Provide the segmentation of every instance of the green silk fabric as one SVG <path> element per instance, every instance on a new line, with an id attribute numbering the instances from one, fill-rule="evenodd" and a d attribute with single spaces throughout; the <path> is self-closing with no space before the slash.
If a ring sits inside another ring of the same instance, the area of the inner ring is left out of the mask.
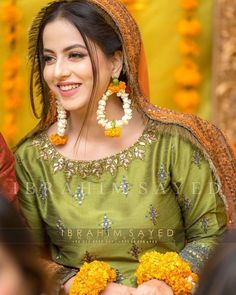
<path id="1" fill-rule="evenodd" d="M 20 188 L 19 196 L 21 209 L 34 235 L 36 241 L 40 246 L 49 243 L 52 259 L 59 264 L 79 268 L 85 261 L 89 262 L 95 259 L 107 262 L 117 270 L 117 281 L 130 286 L 137 286 L 134 274 L 137 267 L 139 256 L 148 251 L 158 251 L 164 253 L 168 251 L 176 251 L 191 264 L 193 271 L 198 272 L 216 242 L 216 238 L 226 230 L 226 215 L 224 203 L 218 193 L 218 187 L 213 173 L 208 162 L 199 149 L 181 136 L 178 131 L 169 134 L 158 127 L 161 123 L 150 120 L 139 140 L 127 149 L 113 156 L 94 161 L 77 161 L 68 159 L 61 155 L 51 143 L 45 131 L 26 141 L 16 151 L 17 161 L 16 170 Z"/>

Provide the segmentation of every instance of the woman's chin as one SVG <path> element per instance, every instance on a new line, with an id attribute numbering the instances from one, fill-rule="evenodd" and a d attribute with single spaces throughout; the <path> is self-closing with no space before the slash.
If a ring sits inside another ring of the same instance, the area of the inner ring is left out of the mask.
<path id="1" fill-rule="evenodd" d="M 79 103 L 81 104 L 76 103 L 78 104 L 62 104 L 62 105 L 66 111 L 71 112 L 79 112 L 87 109 L 88 104 L 84 103 L 84 104 Z"/>

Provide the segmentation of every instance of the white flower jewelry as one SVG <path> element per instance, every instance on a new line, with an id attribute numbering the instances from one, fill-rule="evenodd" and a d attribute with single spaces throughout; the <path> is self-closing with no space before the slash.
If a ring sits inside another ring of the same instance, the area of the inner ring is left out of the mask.
<path id="1" fill-rule="evenodd" d="M 57 98 L 56 104 L 57 102 L 57 133 L 52 135 L 50 138 L 51 142 L 55 145 L 64 145 L 67 141 L 68 137 L 65 135 L 67 124 L 67 115 L 65 110 L 58 99 Z"/>
<path id="2" fill-rule="evenodd" d="M 126 86 L 125 82 L 120 82 L 117 78 L 113 78 L 112 82 L 109 86 L 107 91 L 106 92 L 102 97 L 98 103 L 97 118 L 98 124 L 99 124 L 105 128 L 105 135 L 111 137 L 119 137 L 121 134 L 121 128 L 123 125 L 127 125 L 129 121 L 132 117 L 131 101 L 129 98 L 129 94 L 125 92 Z M 124 116 L 119 120 L 108 121 L 108 119 L 106 119 L 105 113 L 105 109 L 107 101 L 109 96 L 113 94 L 113 93 L 117 93 L 117 96 L 121 98 L 123 102 Z"/>

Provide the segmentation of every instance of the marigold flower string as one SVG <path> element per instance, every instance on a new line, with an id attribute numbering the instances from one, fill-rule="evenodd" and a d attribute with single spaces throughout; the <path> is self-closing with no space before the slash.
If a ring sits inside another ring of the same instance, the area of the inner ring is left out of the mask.
<path id="1" fill-rule="evenodd" d="M 179 49 L 182 56 L 182 59 L 180 65 L 176 71 L 175 75 L 175 79 L 177 83 L 178 87 L 177 91 L 174 97 L 174 100 L 179 109 L 184 112 L 195 112 L 199 105 L 201 100 L 198 88 L 201 82 L 202 78 L 196 60 L 200 50 L 198 45 L 196 42 L 196 37 L 198 37 L 201 32 L 201 25 L 199 21 L 196 17 L 196 12 L 199 5 L 198 0 L 180 0 L 180 5 L 184 12 L 184 16 L 179 22 L 177 28 L 178 33 L 180 34 L 182 38 L 179 45 Z"/>
<path id="2" fill-rule="evenodd" d="M 22 100 L 24 87 L 24 83 L 22 78 L 20 74 L 21 65 L 22 65 L 20 57 L 17 51 L 17 47 L 19 43 L 21 35 L 22 28 L 20 23 L 22 19 L 22 14 L 21 10 L 17 6 L 16 1 L 6 0 L 0 13 L 0 19 L 4 25 L 4 29 L 5 41 L 8 47 L 10 52 L 9 56 L 5 62 L 3 68 L 3 73 L 2 90 L 5 98 L 4 101 L 5 112 L 3 120 L 3 127 L 2 131 L 7 141 L 10 145 L 14 145 L 16 142 L 16 137 L 18 132 L 17 123 L 17 114 L 22 104 Z"/>

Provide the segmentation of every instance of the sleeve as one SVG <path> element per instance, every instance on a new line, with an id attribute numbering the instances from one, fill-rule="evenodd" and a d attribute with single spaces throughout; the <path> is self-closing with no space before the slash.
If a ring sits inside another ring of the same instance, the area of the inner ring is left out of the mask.
<path id="1" fill-rule="evenodd" d="M 15 160 L 14 156 L 9 149 L 6 144 L 2 135 L 0 133 L 0 181 L 1 189 L 5 196 L 11 201 L 14 206 L 18 209 L 18 201 L 17 196 L 18 188 L 18 184 L 16 180 L 15 171 Z"/>
<path id="2" fill-rule="evenodd" d="M 45 232 L 43 224 L 37 204 L 37 197 L 34 183 L 30 176 L 30 174 L 24 164 L 24 160 L 16 153 L 16 174 L 19 186 L 18 199 L 19 197 L 20 210 L 26 222 L 29 227 L 35 243 L 40 247 L 44 246 L 46 242 Z"/>
<path id="3" fill-rule="evenodd" d="M 19 190 L 18 195 L 19 197 L 20 211 L 32 234 L 33 240 L 36 245 L 40 250 L 39 252 L 42 257 L 42 263 L 46 271 L 62 285 L 77 273 L 78 269 L 63 266 L 51 260 L 48 248 L 50 242 L 48 239 L 43 222 L 38 209 L 37 200 L 37 195 L 35 189 L 35 185 L 33 180 L 30 176 L 29 168 L 27 171 L 27 169 L 22 156 L 21 158 L 19 154 L 16 154 L 16 175 L 18 180 L 19 186 Z"/>
<path id="4" fill-rule="evenodd" d="M 208 161 L 200 150 L 189 142 L 183 139 L 179 139 L 177 144 L 175 153 L 172 164 L 172 185 L 175 192 L 177 200 L 181 209 L 185 230 L 186 244 L 180 255 L 183 259 L 189 262 L 193 271 L 198 273 L 208 256 L 210 252 L 215 245 L 218 237 L 227 229 L 227 221 L 226 208 L 223 200 L 220 195 L 220 187 L 212 170 Z"/>

